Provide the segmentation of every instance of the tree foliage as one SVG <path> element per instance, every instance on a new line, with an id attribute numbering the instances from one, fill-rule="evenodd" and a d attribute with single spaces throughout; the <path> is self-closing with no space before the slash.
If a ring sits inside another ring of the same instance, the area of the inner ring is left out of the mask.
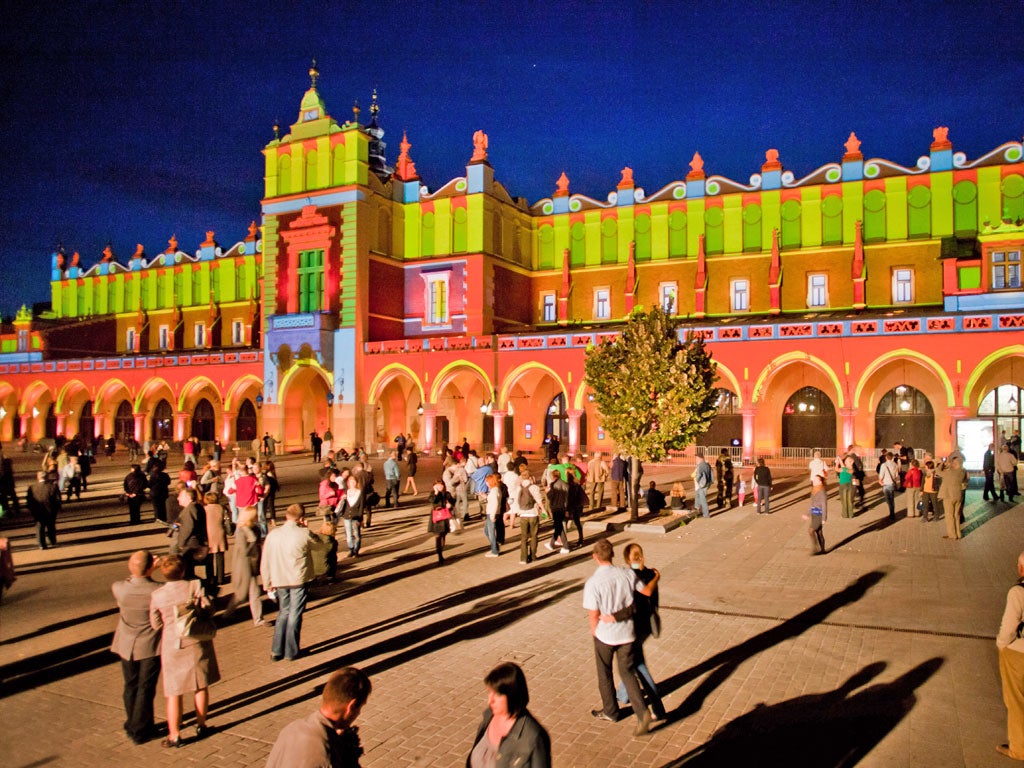
<path id="1" fill-rule="evenodd" d="M 619 449 L 640 461 L 658 461 L 664 459 L 668 450 L 685 448 L 706 430 L 716 413 L 716 365 L 701 338 L 690 336 L 680 344 L 678 332 L 679 324 L 659 306 L 646 311 L 639 307 L 633 311 L 619 337 L 588 349 L 585 363 L 586 379 L 592 390 L 605 432 L 617 443 Z M 636 519 L 639 479 L 635 465 L 632 473 L 631 516 Z"/>

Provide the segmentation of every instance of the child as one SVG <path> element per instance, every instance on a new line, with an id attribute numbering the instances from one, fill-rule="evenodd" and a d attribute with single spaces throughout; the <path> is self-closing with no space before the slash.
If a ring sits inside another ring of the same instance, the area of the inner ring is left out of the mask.
<path id="1" fill-rule="evenodd" d="M 812 493 L 810 499 L 809 513 L 803 516 L 809 523 L 808 531 L 812 545 L 812 555 L 825 555 L 825 544 L 822 527 L 827 518 L 827 495 L 824 474 L 812 477 Z"/>
<path id="2" fill-rule="evenodd" d="M 745 473 L 741 472 L 738 487 L 738 501 L 739 507 L 743 507 L 747 488 L 747 481 Z"/>

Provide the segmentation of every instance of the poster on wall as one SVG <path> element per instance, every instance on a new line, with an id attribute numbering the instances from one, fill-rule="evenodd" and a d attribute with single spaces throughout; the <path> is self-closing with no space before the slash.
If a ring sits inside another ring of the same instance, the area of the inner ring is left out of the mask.
<path id="1" fill-rule="evenodd" d="M 969 471 L 981 471 L 983 467 L 983 461 L 984 455 L 993 440 L 995 427 L 993 419 L 964 419 L 956 422 L 956 429 L 957 437 L 956 444 L 964 455 L 965 459 L 965 468 Z"/>

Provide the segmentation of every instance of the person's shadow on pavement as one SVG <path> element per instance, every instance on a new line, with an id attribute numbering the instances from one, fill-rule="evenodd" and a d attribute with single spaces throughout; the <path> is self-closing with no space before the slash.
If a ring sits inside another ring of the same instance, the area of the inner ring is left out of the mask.
<path id="1" fill-rule="evenodd" d="M 760 768 L 836 768 L 855 765 L 877 745 L 903 718 L 917 702 L 915 691 L 939 670 L 945 660 L 934 656 L 892 682 L 877 684 L 853 693 L 885 670 L 885 663 L 879 662 L 866 666 L 834 691 L 797 697 L 772 705 L 761 704 L 719 729 L 708 742 L 670 762 L 661 768 L 687 768 L 756 765 Z"/>

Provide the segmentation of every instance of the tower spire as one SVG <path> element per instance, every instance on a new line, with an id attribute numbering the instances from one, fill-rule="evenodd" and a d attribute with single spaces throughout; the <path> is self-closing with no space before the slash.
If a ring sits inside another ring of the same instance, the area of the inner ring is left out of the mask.
<path id="1" fill-rule="evenodd" d="M 320 73 L 317 67 L 315 58 L 313 58 L 309 72 L 311 83 L 311 88 L 315 89 L 317 86 L 317 81 Z"/>

